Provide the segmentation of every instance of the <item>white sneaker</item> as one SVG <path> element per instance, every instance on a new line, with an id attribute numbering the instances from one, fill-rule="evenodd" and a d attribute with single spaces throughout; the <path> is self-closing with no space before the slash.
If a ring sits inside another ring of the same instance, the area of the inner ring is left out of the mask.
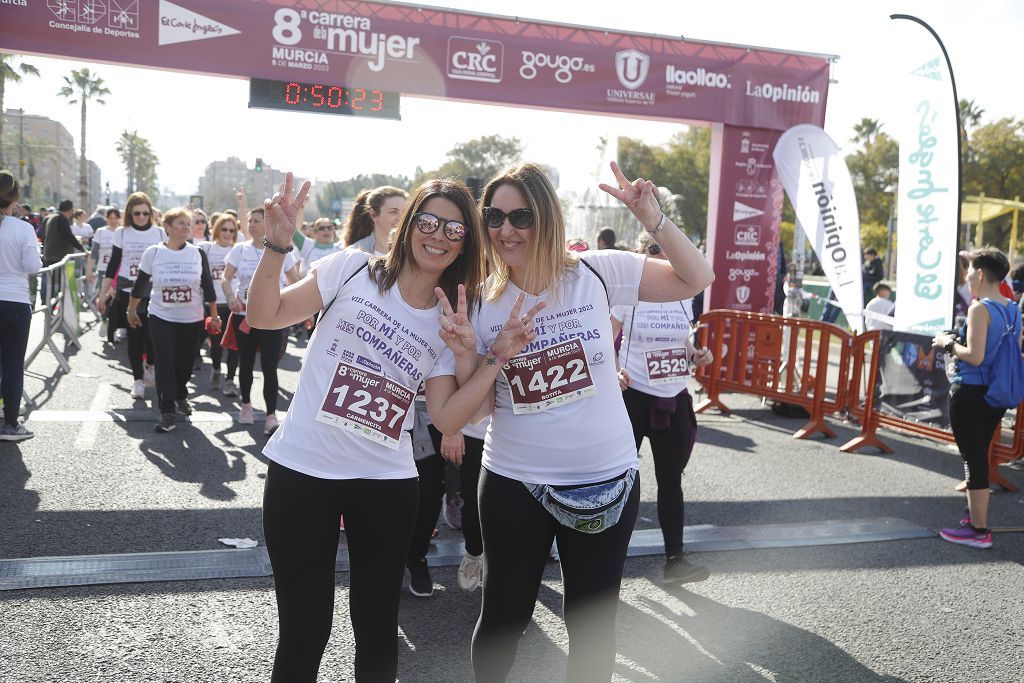
<path id="1" fill-rule="evenodd" d="M 14 427 L 4 424 L 0 430 L 0 441 L 18 442 L 32 438 L 34 434 L 31 430 L 27 429 L 23 424 L 20 423 Z"/>
<path id="2" fill-rule="evenodd" d="M 458 585 L 463 590 L 471 592 L 482 586 L 483 570 L 483 556 L 474 556 L 466 552 L 458 570 Z"/>
<path id="3" fill-rule="evenodd" d="M 155 372 L 154 365 L 147 363 L 144 367 L 144 383 L 146 387 L 155 387 Z"/>
<path id="4" fill-rule="evenodd" d="M 127 337 L 127 329 L 123 328 L 117 328 L 114 333 L 114 337 L 115 341 L 124 341 Z"/>
<path id="5" fill-rule="evenodd" d="M 275 414 L 268 414 L 265 421 L 264 435 L 270 436 L 278 429 L 279 425 L 278 419 Z"/>
<path id="6" fill-rule="evenodd" d="M 239 424 L 243 424 L 250 425 L 254 423 L 254 412 L 251 403 L 242 404 L 238 420 Z"/>
<path id="7" fill-rule="evenodd" d="M 143 380 L 135 380 L 134 382 L 132 391 L 130 393 L 131 398 L 136 399 L 143 399 L 145 396 L 145 384 Z"/>
<path id="8" fill-rule="evenodd" d="M 221 391 L 224 396 L 231 397 L 238 395 L 238 390 L 237 386 L 235 382 L 231 380 L 225 380 L 222 385 Z"/>

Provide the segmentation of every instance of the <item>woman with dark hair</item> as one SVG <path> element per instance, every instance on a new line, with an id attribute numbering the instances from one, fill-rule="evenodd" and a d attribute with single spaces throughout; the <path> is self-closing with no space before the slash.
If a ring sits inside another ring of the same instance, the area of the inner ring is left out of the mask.
<path id="1" fill-rule="evenodd" d="M 395 227 L 403 211 L 408 195 L 404 190 L 391 186 L 382 186 L 371 190 L 364 190 L 357 197 L 344 228 L 341 240 L 343 247 L 355 246 L 370 254 L 384 255 L 387 251 L 389 232 Z"/>
<path id="2" fill-rule="evenodd" d="M 24 365 L 31 323 L 32 309 L 29 291 L 29 279 L 41 270 L 42 264 L 39 245 L 34 229 L 29 223 L 13 216 L 18 207 L 17 203 L 20 193 L 19 183 L 7 169 L 0 171 L 0 322 L 0 396 L 3 400 L 3 424 L 0 430 L 0 440 L 16 442 L 32 438 L 35 434 L 18 421 L 23 389 Z"/>
<path id="3" fill-rule="evenodd" d="M 247 305 L 250 283 L 264 254 L 265 216 L 264 210 L 261 206 L 248 212 L 248 230 L 250 239 L 233 247 L 226 256 L 221 285 L 232 314 L 231 321 L 239 349 L 239 371 L 241 402 L 238 423 L 245 425 L 253 424 L 255 419 L 251 398 L 256 355 L 258 351 L 263 379 L 263 396 L 266 406 L 264 435 L 272 435 L 279 425 L 276 413 L 279 387 L 277 369 L 286 339 L 283 330 L 278 328 L 264 329 L 247 321 Z M 298 281 L 298 260 L 289 252 L 282 262 L 279 277 L 279 287 Z"/>
<path id="4" fill-rule="evenodd" d="M 219 213 L 213 222 L 212 241 L 201 245 L 208 259 L 211 276 L 217 297 L 215 306 L 216 312 L 211 311 L 211 315 L 220 320 L 221 327 L 225 329 L 230 313 L 225 292 L 221 286 L 226 265 L 225 259 L 235 244 L 239 231 L 237 219 L 229 213 Z M 213 333 L 210 337 L 210 355 L 212 363 L 211 389 L 221 389 L 224 396 L 237 396 L 237 390 L 234 381 L 238 363 L 238 350 L 228 348 L 226 356 L 227 374 L 222 383 L 221 362 L 224 355 L 224 350 L 221 345 L 221 335 Z"/>
<path id="5" fill-rule="evenodd" d="M 711 283 L 714 275 L 704 256 L 660 210 L 651 181 L 628 181 L 613 162 L 617 188 L 603 184 L 599 187 L 624 203 L 664 251 L 668 260 L 647 260 L 635 253 L 609 249 L 576 254 L 565 249 L 565 231 L 559 198 L 540 166 L 521 164 L 502 171 L 487 184 L 481 200 L 491 269 L 481 310 L 474 320 L 480 352 L 489 348 L 484 363 L 491 358 L 496 334 L 518 301 L 546 303 L 545 316 L 524 315 L 522 322 L 536 332 L 536 340 L 515 357 L 497 355 L 502 369 L 481 413 L 493 412 L 486 436 L 479 489 L 484 565 L 483 603 L 473 639 L 472 658 L 477 682 L 505 681 L 514 660 L 519 639 L 530 620 L 552 541 L 556 539 L 564 583 L 563 611 L 569 639 L 568 681 L 592 683 L 610 680 L 615 656 L 615 618 L 626 551 L 639 506 L 637 450 L 616 375 L 613 341 L 609 325 L 610 306 L 686 300 Z"/>
<path id="6" fill-rule="evenodd" d="M 692 300 L 657 303 L 640 302 L 634 306 L 614 306 L 611 311 L 612 337 L 616 338 L 621 329 L 623 337 L 617 357 L 618 377 L 638 452 L 645 436 L 649 442 L 655 467 L 658 519 L 662 531 L 666 561 L 663 573 L 664 583 L 687 583 L 705 580 L 710 574 L 705 567 L 689 563 L 683 554 L 684 507 L 682 477 L 691 455 L 696 437 L 697 425 L 692 398 L 687 389 L 691 366 L 703 366 L 713 361 L 713 354 L 708 348 L 696 349 L 691 338 L 693 319 Z M 645 232 L 640 235 L 638 252 L 652 259 L 667 259 L 662 248 Z"/>
<path id="7" fill-rule="evenodd" d="M 293 198 L 290 172 L 282 190 L 266 203 L 266 248 L 250 286 L 248 314 L 256 327 L 283 328 L 321 312 L 321 322 L 308 347 L 293 400 L 281 426 L 263 449 L 270 462 L 264 498 L 264 529 L 274 574 L 280 631 L 272 681 L 314 682 L 332 625 L 339 515 L 344 514 L 351 575 L 350 610 L 355 642 L 355 680 L 394 682 L 397 668 L 398 605 L 408 547 L 416 516 L 418 487 L 409 431 L 413 422 L 412 404 L 418 386 L 424 382 L 429 414 L 441 431 L 457 432 L 492 388 L 497 366 L 477 361 L 476 339 L 466 313 L 476 302 L 483 271 L 480 228 L 471 195 L 461 181 L 435 180 L 420 186 L 409 203 L 387 256 L 375 257 L 351 248 L 316 261 L 301 282 L 280 291 L 278 280 L 310 185 L 307 181 Z M 495 355 L 513 355 L 533 337 L 519 318 L 522 298 L 492 344 Z M 459 301 L 454 312 L 448 300 Z"/>
<path id="8" fill-rule="evenodd" d="M 125 209 L 125 225 L 114 232 L 110 260 L 107 266 L 98 301 L 98 309 L 104 314 L 109 301 L 113 297 L 115 328 L 127 325 L 127 308 L 138 273 L 142 255 L 148 247 L 166 241 L 166 232 L 153 222 L 154 210 L 151 200 L 145 193 L 137 192 L 129 196 Z M 148 293 L 143 292 L 137 312 L 141 324 L 128 328 L 128 356 L 134 381 L 131 397 L 137 399 L 145 398 L 146 373 L 152 373 L 152 356 L 148 323 Z M 143 359 L 144 354 L 148 361 L 149 368 L 144 367 Z M 117 295 L 113 295 L 112 283 L 116 288 Z"/>
<path id="9" fill-rule="evenodd" d="M 987 247 L 965 252 L 969 265 L 966 276 L 966 283 L 975 299 L 968 308 L 966 319 L 958 333 L 940 333 L 933 338 L 933 347 L 942 349 L 954 358 L 955 370 L 951 382 L 949 401 L 950 424 L 964 465 L 967 505 L 958 528 L 941 528 L 940 537 L 950 542 L 978 548 L 990 548 L 992 541 L 987 519 L 990 494 L 988 450 L 993 437 L 1007 409 L 991 407 L 985 399 L 991 380 L 996 351 L 1006 330 L 1012 328 L 1018 353 L 1020 349 L 1021 317 L 1017 306 L 1000 292 L 1000 285 L 1010 269 L 1007 257 L 998 249 Z"/>

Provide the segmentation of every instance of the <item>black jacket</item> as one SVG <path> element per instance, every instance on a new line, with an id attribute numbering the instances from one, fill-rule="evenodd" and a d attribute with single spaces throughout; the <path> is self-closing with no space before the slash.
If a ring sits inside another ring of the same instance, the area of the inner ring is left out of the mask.
<path id="1" fill-rule="evenodd" d="M 67 255 L 84 249 L 72 232 L 69 219 L 62 214 L 58 213 L 47 219 L 44 242 L 43 255 L 44 264 L 48 266 L 58 262 Z"/>

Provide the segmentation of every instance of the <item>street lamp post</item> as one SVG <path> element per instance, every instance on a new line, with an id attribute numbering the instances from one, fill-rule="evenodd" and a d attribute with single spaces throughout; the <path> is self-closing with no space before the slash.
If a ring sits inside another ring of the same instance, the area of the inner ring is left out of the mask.
<path id="1" fill-rule="evenodd" d="M 19 181 L 23 181 L 24 177 L 25 160 L 24 157 L 24 137 L 23 133 L 24 115 L 23 107 L 16 110 L 19 116 Z"/>
<path id="2" fill-rule="evenodd" d="M 894 269 L 895 255 L 893 251 L 893 240 L 895 229 L 896 217 L 894 213 L 898 196 L 898 187 L 895 183 L 885 187 L 883 192 L 888 193 L 893 195 L 889 208 L 887 226 L 886 265 L 885 263 L 886 273 L 885 279 L 892 280 Z"/>

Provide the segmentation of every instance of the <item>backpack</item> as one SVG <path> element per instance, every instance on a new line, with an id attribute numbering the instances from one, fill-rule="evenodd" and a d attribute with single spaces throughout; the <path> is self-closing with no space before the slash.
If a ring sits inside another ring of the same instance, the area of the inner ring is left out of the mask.
<path id="1" fill-rule="evenodd" d="M 993 310 L 997 310 L 1004 329 L 995 351 L 993 362 L 989 368 L 990 378 L 984 400 L 991 408 L 1016 408 L 1024 399 L 1024 363 L 1019 342 L 1021 331 L 1021 317 L 1016 312 L 1016 306 L 1013 306 L 1013 313 L 1009 313 L 1010 305 L 1004 306 L 989 306 L 990 315 Z"/>

